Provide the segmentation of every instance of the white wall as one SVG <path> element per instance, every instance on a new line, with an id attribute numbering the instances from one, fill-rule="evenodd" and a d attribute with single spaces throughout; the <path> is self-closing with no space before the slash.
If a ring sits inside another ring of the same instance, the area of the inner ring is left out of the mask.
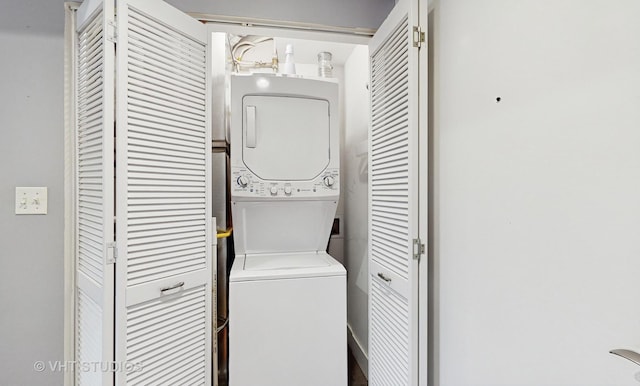
<path id="1" fill-rule="evenodd" d="M 0 383 L 4 385 L 43 385 L 62 384 L 63 372 L 36 372 L 33 367 L 36 360 L 55 361 L 63 359 L 63 172 L 63 45 L 61 21 L 59 34 L 50 35 L 39 30 L 36 19 L 24 17 L 22 30 L 7 30 L 0 27 L 0 51 L 2 55 L 0 62 L 0 166 L 0 333 Z M 14 215 L 15 186 L 48 186 L 48 215 Z M 49 16 L 63 19 L 62 1 Z"/>
<path id="2" fill-rule="evenodd" d="M 481 385 L 637 385 L 633 376 L 640 368 L 607 353 L 610 349 L 640 344 L 640 22 L 640 2 L 634 0 L 590 1 L 568 0 L 448 0 L 435 3 L 435 79 L 436 215 L 435 244 L 436 274 L 439 278 L 439 384 L 448 386 Z"/>
<path id="3" fill-rule="evenodd" d="M 368 352 L 368 229 L 368 176 L 367 147 L 369 116 L 369 93 L 366 87 L 369 80 L 368 51 L 367 46 L 357 46 L 345 64 L 345 85 L 344 89 L 345 103 L 345 121 L 343 163 L 343 182 L 345 242 L 345 264 L 347 271 L 348 322 L 350 333 L 350 346 L 363 370 L 367 371 L 366 357 Z"/>

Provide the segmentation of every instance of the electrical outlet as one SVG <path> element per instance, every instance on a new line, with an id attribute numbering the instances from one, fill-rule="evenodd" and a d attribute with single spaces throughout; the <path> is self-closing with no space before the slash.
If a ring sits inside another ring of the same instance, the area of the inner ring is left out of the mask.
<path id="1" fill-rule="evenodd" d="M 47 214 L 47 187 L 16 187 L 15 202 L 15 214 Z"/>

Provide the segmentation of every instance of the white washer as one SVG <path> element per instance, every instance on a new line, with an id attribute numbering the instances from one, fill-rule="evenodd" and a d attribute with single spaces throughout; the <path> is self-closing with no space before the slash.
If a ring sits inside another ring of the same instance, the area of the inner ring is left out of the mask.
<path id="1" fill-rule="evenodd" d="M 236 257 L 229 278 L 229 386 L 286 386 L 290 385 L 347 386 L 346 273 L 344 267 L 325 252 L 337 206 L 339 191 L 339 151 L 338 86 L 335 82 L 260 74 L 248 76 L 231 76 L 231 167 L 232 181 L 231 196 Z"/>

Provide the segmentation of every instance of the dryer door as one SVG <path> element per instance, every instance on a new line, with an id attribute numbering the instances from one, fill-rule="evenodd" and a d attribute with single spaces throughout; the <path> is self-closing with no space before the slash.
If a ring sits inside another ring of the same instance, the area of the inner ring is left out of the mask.
<path id="1" fill-rule="evenodd" d="M 263 180 L 310 180 L 320 175 L 328 166 L 330 158 L 330 108 L 328 100 L 288 96 L 248 95 L 243 98 L 243 160 L 248 169 Z"/>

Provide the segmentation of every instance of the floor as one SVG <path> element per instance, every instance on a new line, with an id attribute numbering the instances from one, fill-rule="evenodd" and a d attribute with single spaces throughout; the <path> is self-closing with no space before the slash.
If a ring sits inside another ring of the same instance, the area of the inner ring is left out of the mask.
<path id="1" fill-rule="evenodd" d="M 348 386 L 368 386 L 368 381 L 364 374 L 358 365 L 354 357 L 349 350 L 348 361 L 349 377 L 349 381 Z"/>

